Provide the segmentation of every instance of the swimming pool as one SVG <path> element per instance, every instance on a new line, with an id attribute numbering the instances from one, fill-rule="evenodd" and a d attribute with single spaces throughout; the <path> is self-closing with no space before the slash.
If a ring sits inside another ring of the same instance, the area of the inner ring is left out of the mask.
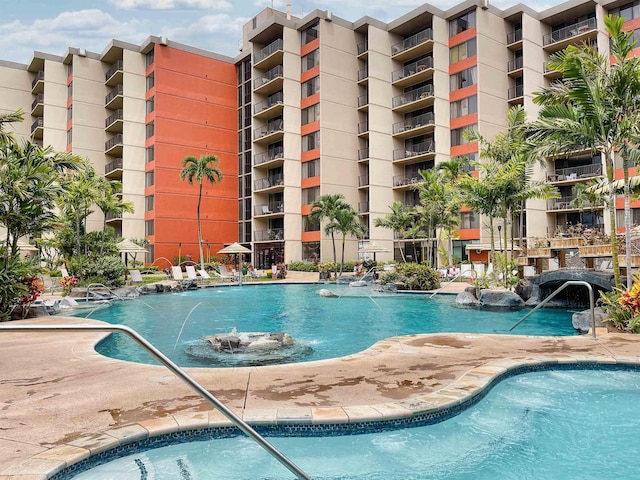
<path id="1" fill-rule="evenodd" d="M 399 335 L 444 332 L 480 333 L 504 333 L 524 315 L 523 311 L 497 312 L 456 307 L 454 296 L 441 295 L 431 298 L 425 295 L 379 294 L 371 297 L 369 288 L 351 288 L 347 286 L 330 286 L 341 298 L 327 298 L 317 294 L 325 285 L 264 285 L 202 289 L 178 294 L 164 294 L 145 296 L 133 301 L 116 302 L 110 307 L 91 312 L 79 311 L 78 315 L 132 327 L 180 366 L 216 367 L 318 360 L 343 356 L 362 351 L 380 340 Z M 266 331 L 284 331 L 300 342 L 299 348 L 287 356 L 261 357 L 257 362 L 253 356 L 213 354 L 200 337 L 229 332 L 235 328 L 241 332 Z M 571 324 L 571 311 L 557 309 L 542 309 L 510 333 L 522 335 L 577 335 Z M 138 362 L 153 363 L 152 358 L 127 338 L 115 333 L 99 344 L 97 350 L 106 356 Z"/>
<path id="2" fill-rule="evenodd" d="M 637 467 L 633 461 L 640 453 L 640 416 L 636 413 L 640 397 L 640 371 L 615 367 L 595 370 L 573 370 L 569 367 L 512 376 L 495 385 L 482 400 L 458 415 L 440 423 L 412 428 L 376 431 L 376 424 L 368 424 L 364 434 L 352 435 L 356 430 L 342 430 L 343 436 L 319 436 L 272 432 L 268 439 L 315 480 L 424 480 L 428 479 L 467 480 L 524 479 L 566 480 L 590 478 L 605 480 L 637 478 Z M 138 479 L 290 479 L 292 475 L 245 436 L 173 444 L 131 454 L 72 477 L 78 480 L 91 480 L 109 478 Z"/>

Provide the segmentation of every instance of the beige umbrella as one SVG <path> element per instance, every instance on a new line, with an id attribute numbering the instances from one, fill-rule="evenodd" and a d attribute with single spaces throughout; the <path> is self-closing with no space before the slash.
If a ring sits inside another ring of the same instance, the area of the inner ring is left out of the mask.
<path id="1" fill-rule="evenodd" d="M 380 246 L 375 243 L 376 242 L 372 242 L 367 245 L 359 249 L 360 254 L 361 253 L 373 253 L 374 257 L 374 261 L 376 261 L 376 253 L 379 252 L 390 252 L 391 250 L 385 247 Z"/>
<path id="2" fill-rule="evenodd" d="M 128 255 L 132 254 L 135 262 L 135 258 L 138 253 L 143 253 L 145 254 L 149 252 L 144 248 L 127 239 L 124 239 L 116 245 L 120 254 L 125 253 L 125 267 L 129 266 L 128 265 Z M 125 280 L 127 279 L 126 268 L 125 270 Z"/>
<path id="3" fill-rule="evenodd" d="M 238 255 L 239 284 L 241 287 L 242 283 L 242 265 L 239 258 L 243 258 L 244 254 L 249 253 L 250 255 L 251 250 L 247 248 L 236 242 L 235 242 L 225 247 L 217 252 L 219 253 L 228 254 L 233 254 Z"/>

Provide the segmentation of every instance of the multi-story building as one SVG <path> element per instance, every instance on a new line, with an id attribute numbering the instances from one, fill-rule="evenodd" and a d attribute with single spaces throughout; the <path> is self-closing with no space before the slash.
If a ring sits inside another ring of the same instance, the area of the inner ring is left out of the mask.
<path id="1" fill-rule="evenodd" d="M 109 177 L 123 181 L 123 198 L 135 202 L 136 213 L 107 219 L 123 237 L 149 237 L 155 258 L 195 252 L 194 191 L 178 179 L 181 158 L 208 152 L 218 154 L 225 178 L 220 185 L 206 187 L 203 220 L 209 255 L 214 256 L 219 245 L 237 240 L 253 248 L 253 262 L 261 269 L 275 262 L 332 258 L 332 241 L 308 216 L 312 202 L 322 195 L 340 193 L 357 211 L 368 232 L 363 240 L 346 238 L 347 257 L 355 259 L 360 241 L 374 242 L 389 253 L 379 253 L 379 259 L 398 258 L 402 242 L 411 260 L 423 260 L 431 239 L 396 239 L 392 231 L 374 226 L 375 219 L 386 215 L 395 200 L 412 207 L 420 201 L 415 187 L 425 180 L 418 174 L 458 155 L 478 160 L 478 143 L 466 141 L 463 131 L 472 127 L 488 139 L 503 130 L 509 106 L 522 104 L 532 120 L 538 114 L 532 93 L 559 77 L 545 66 L 549 55 L 571 44 L 588 42 L 608 54 L 608 41 L 603 21 L 607 12 L 624 16 L 626 29 L 640 28 L 638 6 L 615 1 L 572 0 L 539 13 L 520 4 L 502 11 L 483 0 L 469 0 L 444 11 L 426 4 L 387 24 L 368 17 L 352 22 L 334 16 L 331 12 L 316 10 L 301 19 L 267 7 L 243 27 L 241 53 L 233 59 L 151 36 L 141 47 L 114 40 L 101 55 L 71 48 L 65 57 L 36 53 L 28 67 L 0 61 L 0 112 L 20 108 L 31 113 L 31 131 L 26 124 L 17 127 L 20 135 L 86 156 Z M 602 159 L 586 151 L 550 160 L 535 175 L 559 187 L 562 199 L 529 201 L 523 217 L 524 237 L 546 237 L 577 222 L 593 228 L 605 226 L 603 205 L 580 210 L 571 205 L 573 185 L 603 174 Z M 482 244 L 490 235 L 477 213 L 463 207 L 454 247 L 457 258 L 483 259 L 482 247 L 465 249 L 468 244 Z"/>

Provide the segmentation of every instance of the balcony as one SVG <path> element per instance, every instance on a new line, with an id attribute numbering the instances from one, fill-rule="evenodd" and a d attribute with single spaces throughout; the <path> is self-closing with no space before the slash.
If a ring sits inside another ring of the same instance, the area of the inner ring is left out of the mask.
<path id="1" fill-rule="evenodd" d="M 40 70 L 42 71 L 38 71 L 33 81 L 32 82 L 32 94 L 36 94 L 43 93 L 44 89 L 44 71 Z"/>
<path id="2" fill-rule="evenodd" d="M 508 34 L 507 35 L 507 46 L 511 47 L 513 45 L 521 42 L 523 37 L 522 34 L 522 29 L 517 29 L 512 32 Z"/>
<path id="3" fill-rule="evenodd" d="M 427 85 L 403 94 L 396 96 L 392 99 L 392 108 L 394 111 L 402 113 L 408 111 L 415 110 L 434 104 L 434 90 L 432 85 Z"/>
<path id="4" fill-rule="evenodd" d="M 254 241 L 258 242 L 271 241 L 284 241 L 284 228 L 273 228 L 275 229 L 261 230 L 254 231 Z"/>
<path id="5" fill-rule="evenodd" d="M 367 92 L 366 94 L 360 95 L 357 100 L 357 102 L 358 110 L 363 111 L 368 111 L 369 100 L 369 96 Z"/>
<path id="6" fill-rule="evenodd" d="M 115 133 L 117 132 L 121 134 L 123 126 L 123 109 L 118 109 L 105 120 L 105 130 L 109 132 Z"/>
<path id="7" fill-rule="evenodd" d="M 365 202 L 359 202 L 358 205 L 358 213 L 361 214 L 367 214 L 369 211 L 369 202 L 367 201 Z"/>
<path id="8" fill-rule="evenodd" d="M 516 85 L 516 86 L 508 89 L 508 99 L 509 103 L 517 103 L 521 101 L 522 101 L 524 94 L 524 90 L 523 85 Z"/>
<path id="9" fill-rule="evenodd" d="M 43 117 L 38 117 L 31 126 L 31 135 L 33 139 L 43 139 L 44 121 Z"/>
<path id="10" fill-rule="evenodd" d="M 284 134 L 283 128 L 283 124 L 282 120 L 276 120 L 270 122 L 265 126 L 258 128 L 254 130 L 254 143 L 272 143 L 276 141 L 281 140 Z"/>
<path id="11" fill-rule="evenodd" d="M 112 110 L 115 110 L 123 107 L 123 87 L 121 84 L 114 87 L 105 97 L 105 108 Z"/>
<path id="12" fill-rule="evenodd" d="M 421 143 L 394 150 L 393 155 L 393 160 L 395 164 L 411 163 L 415 163 L 419 161 L 435 157 L 435 145 L 434 141 L 427 141 Z"/>
<path id="13" fill-rule="evenodd" d="M 259 119 L 263 118 L 267 118 L 275 116 L 279 116 L 283 109 L 283 92 L 279 92 L 272 95 L 267 99 L 263 101 L 256 103 L 254 107 L 254 117 Z"/>
<path id="14" fill-rule="evenodd" d="M 431 27 L 429 27 L 421 31 L 404 39 L 403 41 L 393 45 L 391 48 L 391 53 L 392 59 L 403 62 L 411 58 L 426 54 L 433 49 L 433 31 Z"/>
<path id="15" fill-rule="evenodd" d="M 123 79 L 123 60 L 118 60 L 109 68 L 105 74 L 105 84 L 108 86 L 114 86 L 122 83 Z"/>
<path id="16" fill-rule="evenodd" d="M 523 57 L 517 57 L 507 63 L 507 71 L 508 73 L 512 73 L 521 70 L 523 67 Z"/>
<path id="17" fill-rule="evenodd" d="M 117 177 L 121 177 L 123 168 L 123 158 L 119 158 L 105 165 L 105 177 L 108 179 L 113 179 Z"/>
<path id="18" fill-rule="evenodd" d="M 397 138 L 406 138 L 423 134 L 432 131 L 435 127 L 435 118 L 434 113 L 428 112 L 423 114 L 403 120 L 403 121 L 394 123 L 392 128 L 393 136 Z"/>
<path id="19" fill-rule="evenodd" d="M 547 203 L 547 211 L 572 211 L 587 210 L 604 209 L 604 204 L 596 205 L 590 205 L 587 201 L 587 204 L 580 207 L 571 205 L 571 203 L 575 198 L 575 196 L 567 196 L 556 199 L 548 200 Z"/>
<path id="20" fill-rule="evenodd" d="M 393 188 L 401 190 L 410 189 L 415 187 L 419 184 L 425 182 L 424 178 L 418 172 L 410 176 L 406 175 L 399 175 L 393 177 Z"/>
<path id="21" fill-rule="evenodd" d="M 284 155 L 283 148 L 278 148 L 271 151 L 261 153 L 254 155 L 253 165 L 257 168 L 272 168 L 279 165 L 283 164 L 284 160 Z"/>
<path id="22" fill-rule="evenodd" d="M 358 161 L 364 163 L 368 163 L 369 157 L 369 148 L 363 148 L 358 150 Z"/>
<path id="23" fill-rule="evenodd" d="M 41 93 L 36 95 L 36 97 L 32 103 L 31 110 L 31 115 L 39 117 L 43 117 L 44 103 L 44 95 L 45 94 Z"/>
<path id="24" fill-rule="evenodd" d="M 395 86 L 402 87 L 406 86 L 427 80 L 433 76 L 434 69 L 433 68 L 433 57 L 427 57 L 412 63 L 392 72 L 392 84 Z"/>
<path id="25" fill-rule="evenodd" d="M 277 65 L 266 73 L 254 80 L 254 93 L 262 95 L 268 95 L 274 93 L 283 89 L 283 65 Z"/>
<path id="26" fill-rule="evenodd" d="M 264 178 L 256 179 L 254 182 L 254 192 L 261 191 L 273 190 L 275 191 L 284 189 L 284 183 L 282 174 Z"/>
<path id="27" fill-rule="evenodd" d="M 367 84 L 368 82 L 369 73 L 368 71 L 368 67 L 366 67 L 359 70 L 358 70 L 357 74 L 357 78 L 358 84 L 363 86 Z"/>
<path id="28" fill-rule="evenodd" d="M 105 142 L 105 154 L 114 155 L 118 155 L 118 156 L 122 155 L 123 145 L 123 137 L 122 133 L 118 133 L 118 134 L 111 138 Z"/>
<path id="29" fill-rule="evenodd" d="M 105 221 L 107 222 L 122 221 L 122 213 L 112 213 L 110 212 L 105 215 Z"/>
<path id="30" fill-rule="evenodd" d="M 557 51 L 565 48 L 570 44 L 577 44 L 597 35 L 597 27 L 596 18 L 590 18 L 584 21 L 575 23 L 547 34 L 543 35 L 543 45 L 546 50 L 550 50 Z"/>
<path id="31" fill-rule="evenodd" d="M 357 56 L 361 59 L 363 60 L 367 58 L 369 48 L 368 47 L 368 42 L 366 39 L 365 41 L 357 45 Z"/>
<path id="32" fill-rule="evenodd" d="M 366 121 L 359 122 L 358 125 L 358 135 L 362 137 L 368 137 L 369 133 L 369 124 L 368 120 L 364 120 Z"/>
<path id="33" fill-rule="evenodd" d="M 362 175 L 358 177 L 358 184 L 359 188 L 368 187 L 369 185 L 369 176 L 367 173 L 366 175 Z"/>
<path id="34" fill-rule="evenodd" d="M 573 182 L 584 179 L 596 177 L 602 175 L 602 164 L 591 164 L 582 166 L 559 169 L 546 173 L 547 181 L 554 183 L 561 182 Z"/>
<path id="35" fill-rule="evenodd" d="M 254 208 L 254 216 L 281 216 L 284 211 L 284 204 L 281 200 L 277 202 L 270 202 L 269 204 L 255 205 Z"/>
<path id="36" fill-rule="evenodd" d="M 548 62 L 545 62 L 543 67 L 544 77 L 550 80 L 558 78 L 562 78 L 562 72 L 552 69 L 548 66 Z"/>
<path id="37" fill-rule="evenodd" d="M 253 66 L 262 70 L 266 70 L 276 65 L 282 64 L 283 54 L 284 56 L 283 43 L 283 38 L 279 38 L 253 55 Z"/>

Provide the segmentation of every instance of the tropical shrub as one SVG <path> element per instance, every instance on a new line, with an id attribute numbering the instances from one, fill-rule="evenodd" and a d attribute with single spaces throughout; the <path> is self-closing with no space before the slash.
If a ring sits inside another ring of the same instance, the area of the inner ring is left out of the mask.
<path id="1" fill-rule="evenodd" d="M 440 288 L 440 273 L 435 269 L 423 264 L 408 263 L 397 265 L 394 271 L 379 274 L 381 284 L 394 283 L 401 283 L 406 285 L 409 290 L 430 290 Z"/>
<path id="2" fill-rule="evenodd" d="M 601 296 L 603 304 L 602 308 L 608 314 L 608 318 L 603 320 L 610 323 L 618 329 L 622 331 L 634 333 L 640 333 L 640 274 L 637 274 L 630 289 L 615 288 L 609 292 L 602 292 Z"/>
<path id="3" fill-rule="evenodd" d="M 288 264 L 288 270 L 292 271 L 315 272 L 319 271 L 318 264 L 312 262 L 300 261 L 293 261 Z"/>
<path id="4" fill-rule="evenodd" d="M 124 264 L 118 256 L 105 256 L 91 260 L 84 268 L 85 277 L 83 283 L 102 283 L 109 287 L 117 287 L 122 286 L 125 269 Z"/>

